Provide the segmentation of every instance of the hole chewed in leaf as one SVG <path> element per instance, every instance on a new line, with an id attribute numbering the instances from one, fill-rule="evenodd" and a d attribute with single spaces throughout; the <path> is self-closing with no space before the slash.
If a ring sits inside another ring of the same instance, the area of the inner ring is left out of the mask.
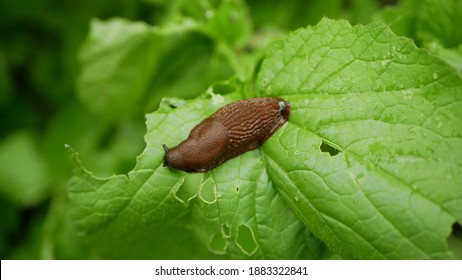
<path id="1" fill-rule="evenodd" d="M 213 253 L 222 255 L 226 253 L 227 244 L 226 241 L 220 233 L 215 233 L 210 240 L 209 247 L 210 249 Z"/>
<path id="2" fill-rule="evenodd" d="M 197 173 L 195 174 L 189 174 L 187 177 L 186 175 L 184 181 L 179 188 L 175 193 L 175 198 L 181 202 L 186 206 L 188 206 L 190 201 L 198 195 L 201 179 L 202 181 L 203 174 Z"/>
<path id="3" fill-rule="evenodd" d="M 461 236 L 462 238 L 462 225 L 458 223 L 454 223 L 452 226 L 452 231 L 454 235 Z"/>
<path id="4" fill-rule="evenodd" d="M 241 249 L 243 253 L 250 256 L 255 253 L 258 248 L 253 231 L 249 226 L 245 225 L 240 225 L 238 228 L 237 233 L 237 237 L 235 241 L 236 245 Z"/>
<path id="5" fill-rule="evenodd" d="M 216 185 L 214 181 L 210 178 L 207 178 L 202 184 L 200 188 L 199 194 L 199 198 L 206 203 L 209 204 L 215 203 L 217 198 L 216 191 Z"/>
<path id="6" fill-rule="evenodd" d="M 452 230 L 451 234 L 447 237 L 447 240 L 448 246 L 451 251 L 456 257 L 458 259 L 462 259 L 462 225 L 458 223 L 454 223 L 452 226 Z"/>
<path id="7" fill-rule="evenodd" d="M 321 152 L 325 153 L 329 153 L 331 156 L 335 156 L 339 153 L 341 152 L 340 148 L 335 146 L 335 144 L 328 142 L 324 140 L 323 140 L 320 146 L 320 148 Z"/>
<path id="8" fill-rule="evenodd" d="M 231 230 L 229 226 L 230 225 L 224 224 L 222 224 L 221 228 L 223 236 L 226 238 L 232 237 L 231 236 Z"/>

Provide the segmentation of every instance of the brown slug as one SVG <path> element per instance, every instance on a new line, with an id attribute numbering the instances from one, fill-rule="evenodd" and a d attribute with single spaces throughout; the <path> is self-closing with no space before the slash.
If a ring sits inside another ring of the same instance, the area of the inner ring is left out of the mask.
<path id="1" fill-rule="evenodd" d="M 170 149 L 163 143 L 163 147 L 165 151 L 164 161 L 164 166 L 168 166 L 175 169 L 183 170 L 187 172 L 205 172 L 218 166 L 228 160 L 248 151 L 258 148 L 263 143 L 285 123 L 289 118 L 291 106 L 289 102 L 280 98 L 260 97 L 234 102 L 223 107 L 194 127 L 190 133 L 188 138 L 175 147 Z"/>

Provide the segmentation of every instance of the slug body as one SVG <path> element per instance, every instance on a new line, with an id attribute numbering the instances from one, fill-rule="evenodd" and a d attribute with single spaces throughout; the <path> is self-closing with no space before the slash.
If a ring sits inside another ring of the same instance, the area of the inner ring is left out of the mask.
<path id="1" fill-rule="evenodd" d="M 163 146 L 165 151 L 164 161 L 164 165 L 188 172 L 205 172 L 216 167 L 226 161 L 248 151 L 258 148 L 262 144 L 288 120 L 290 113 L 290 103 L 279 98 L 261 97 L 238 101 L 227 105 L 223 107 L 194 127 L 190 133 L 189 137 L 174 148 L 170 149 L 164 144 Z"/>

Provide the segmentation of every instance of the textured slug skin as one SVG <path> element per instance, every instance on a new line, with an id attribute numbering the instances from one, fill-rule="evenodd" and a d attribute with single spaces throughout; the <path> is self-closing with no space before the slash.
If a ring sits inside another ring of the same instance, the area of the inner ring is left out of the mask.
<path id="1" fill-rule="evenodd" d="M 164 165 L 188 172 L 205 172 L 216 167 L 229 159 L 233 158 L 243 153 L 257 148 L 288 120 L 290 113 L 290 103 L 279 98 L 261 97 L 238 101 L 227 105 L 223 107 L 194 127 L 187 139 L 174 148 L 170 149 L 163 145 L 165 150 Z"/>

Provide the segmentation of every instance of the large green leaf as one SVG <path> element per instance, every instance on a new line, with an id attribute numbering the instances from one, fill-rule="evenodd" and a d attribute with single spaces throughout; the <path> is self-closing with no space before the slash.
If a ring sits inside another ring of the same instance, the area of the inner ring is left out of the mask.
<path id="1" fill-rule="evenodd" d="M 211 258 L 209 254 L 199 254 L 195 245 L 198 239 L 203 242 L 202 246 L 219 255 L 236 258 L 316 258 L 324 253 L 322 245 L 305 228 L 283 201 L 270 182 L 262 162 L 258 160 L 258 152 L 250 153 L 231 161 L 227 164 L 210 172 L 199 188 L 196 184 L 188 200 L 183 198 L 185 173 L 173 171 L 162 165 L 163 151 L 161 144 L 166 143 L 169 147 L 186 137 L 192 127 L 200 121 L 204 114 L 209 114 L 225 104 L 242 96 L 235 94 L 224 99 L 218 95 L 187 104 L 180 100 L 171 99 L 162 103 L 158 111 L 147 116 L 148 133 L 145 138 L 147 145 L 134 170 L 126 176 L 116 176 L 105 179 L 97 179 L 80 167 L 76 153 L 70 150 L 75 163 L 77 172 L 70 184 L 70 198 L 74 206 L 73 215 L 77 228 L 101 255 L 106 258 Z"/>
<path id="2" fill-rule="evenodd" d="M 462 221 L 462 132 L 462 81 L 456 72 L 437 59 L 416 48 L 409 39 L 396 37 L 382 24 L 371 24 L 365 27 L 350 27 L 347 22 L 324 20 L 314 28 L 302 29 L 273 44 L 263 65 L 257 83 L 260 91 L 267 95 L 281 96 L 291 101 L 293 105 L 290 123 L 264 146 L 265 160 L 274 183 L 307 227 L 343 257 L 350 258 L 448 258 L 446 239 L 455 220 Z"/>

